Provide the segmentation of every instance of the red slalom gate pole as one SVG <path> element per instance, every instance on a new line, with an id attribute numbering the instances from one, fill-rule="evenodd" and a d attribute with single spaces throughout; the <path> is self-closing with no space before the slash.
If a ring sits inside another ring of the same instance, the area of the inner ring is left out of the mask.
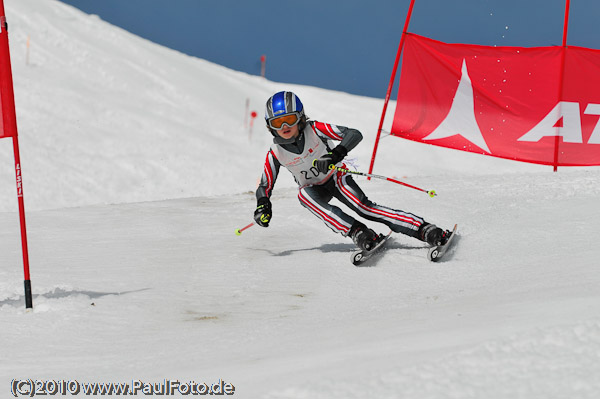
<path id="1" fill-rule="evenodd" d="M 426 193 L 431 197 L 437 196 L 436 190 L 426 190 L 410 184 L 391 178 L 384 176 L 350 170 L 334 166 L 336 165 L 330 165 L 330 168 L 343 173 L 348 173 L 367 177 L 380 179 L 388 181 L 405 186 L 406 187 L 410 188 Z"/>
<path id="2" fill-rule="evenodd" d="M 240 228 L 235 230 L 235 234 L 239 236 L 240 235 L 241 235 L 243 231 L 253 226 L 254 224 L 254 222 L 253 222 L 242 228 Z"/>
<path id="3" fill-rule="evenodd" d="M 8 37 L 8 26 L 5 15 L 4 2 L 0 0 L 0 124 L 0 138 L 8 137 L 12 137 L 14 153 L 17 191 L 20 221 L 24 276 L 25 300 L 27 310 L 33 307 L 30 275 L 24 203 L 23 196 L 22 178 L 17 126 L 12 75 Z"/>
<path id="4" fill-rule="evenodd" d="M 264 79 L 265 78 L 266 70 L 266 55 L 261 55 L 260 59 L 261 63 L 261 75 Z"/>
<path id="5" fill-rule="evenodd" d="M 20 220 L 22 249 L 24 273 L 24 283 L 25 295 L 26 309 L 30 309 L 33 307 L 32 300 L 32 294 L 29 265 L 28 248 L 25 214 L 21 171 L 18 139 L 18 135 L 13 137 L 13 145 L 15 162 L 16 180 L 18 201 Z"/>
<path id="6" fill-rule="evenodd" d="M 373 171 L 375 159 L 386 114 L 388 105 L 393 87 L 404 43 L 412 13 L 415 1 L 416 0 L 411 0 L 407 14 L 396 57 L 393 69 L 388 87 L 380 120 L 375 141 L 370 165 L 369 170 L 369 174 Z"/>
<path id="7" fill-rule="evenodd" d="M 567 39 L 569 19 L 570 4 L 570 0 L 566 0 L 565 5 L 565 9 L 563 31 L 562 46 L 562 50 L 559 81 L 560 81 L 558 100 L 562 101 L 564 90 L 564 78 L 565 62 L 567 47 Z M 555 137 L 554 162 L 553 167 L 553 171 L 557 172 L 558 168 L 559 148 L 560 142 L 558 133 Z"/>

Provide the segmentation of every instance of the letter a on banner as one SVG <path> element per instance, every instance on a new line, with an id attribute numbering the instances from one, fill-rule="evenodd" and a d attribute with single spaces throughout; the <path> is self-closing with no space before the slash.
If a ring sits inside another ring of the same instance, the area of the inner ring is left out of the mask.
<path id="1" fill-rule="evenodd" d="M 21 231 L 21 236 L 23 257 L 25 296 L 26 308 L 32 308 L 32 297 L 28 253 L 22 180 L 17 129 L 13 87 L 12 74 L 8 41 L 8 26 L 6 20 L 3 0 L 0 0 L 0 112 L 0 139 L 5 138 L 12 137 L 15 161 L 15 169 Z"/>

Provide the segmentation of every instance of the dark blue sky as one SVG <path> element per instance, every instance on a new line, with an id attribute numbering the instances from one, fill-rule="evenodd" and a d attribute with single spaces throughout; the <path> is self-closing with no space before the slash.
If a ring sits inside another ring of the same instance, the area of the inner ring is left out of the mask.
<path id="1" fill-rule="evenodd" d="M 278 0 L 60 0 L 89 13 L 99 15 L 102 19 L 155 42 L 236 70 L 260 75 L 260 55 L 267 55 L 266 75 L 269 80 L 303 84 L 381 98 L 385 96 L 410 0 Z M 443 41 L 502 46 L 544 46 L 561 44 L 565 4 L 563 0 L 416 0 L 409 31 Z M 568 41 L 569 45 L 600 48 L 600 2 L 596 0 L 578 0 L 571 3 Z"/>

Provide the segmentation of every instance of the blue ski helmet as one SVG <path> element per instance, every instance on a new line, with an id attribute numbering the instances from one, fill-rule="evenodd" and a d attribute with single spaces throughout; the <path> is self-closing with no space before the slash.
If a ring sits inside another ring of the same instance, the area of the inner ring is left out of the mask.
<path id="1" fill-rule="evenodd" d="M 304 112 L 303 105 L 299 98 L 292 92 L 286 91 L 282 91 L 275 94 L 267 100 L 265 111 L 265 122 L 272 118 L 286 114 L 293 113 L 298 113 L 300 117 L 304 116 Z"/>

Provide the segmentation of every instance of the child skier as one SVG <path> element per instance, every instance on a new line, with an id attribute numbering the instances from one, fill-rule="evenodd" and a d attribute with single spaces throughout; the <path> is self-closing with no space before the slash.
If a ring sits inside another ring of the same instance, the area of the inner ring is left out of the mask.
<path id="1" fill-rule="evenodd" d="M 272 217 L 272 208 L 270 199 L 281 165 L 285 167 L 291 172 L 299 186 L 298 198 L 301 204 L 321 220 L 335 232 L 351 238 L 360 249 L 368 251 L 385 237 L 375 232 L 337 207 L 329 203 L 333 196 L 365 219 L 387 225 L 392 231 L 414 237 L 433 246 L 445 244 L 451 232 L 426 222 L 422 218 L 413 214 L 379 205 L 370 201 L 350 175 L 329 169 L 331 164 L 346 168 L 341 161 L 362 139 L 362 135 L 358 130 L 306 119 L 302 102 L 293 92 L 281 91 L 269 98 L 266 104 L 265 119 L 268 129 L 274 137 L 272 146 L 267 155 L 260 184 L 256 192 L 257 202 L 254 218 L 257 224 L 267 228 Z M 340 141 L 337 146 L 333 146 L 333 140 Z"/>

